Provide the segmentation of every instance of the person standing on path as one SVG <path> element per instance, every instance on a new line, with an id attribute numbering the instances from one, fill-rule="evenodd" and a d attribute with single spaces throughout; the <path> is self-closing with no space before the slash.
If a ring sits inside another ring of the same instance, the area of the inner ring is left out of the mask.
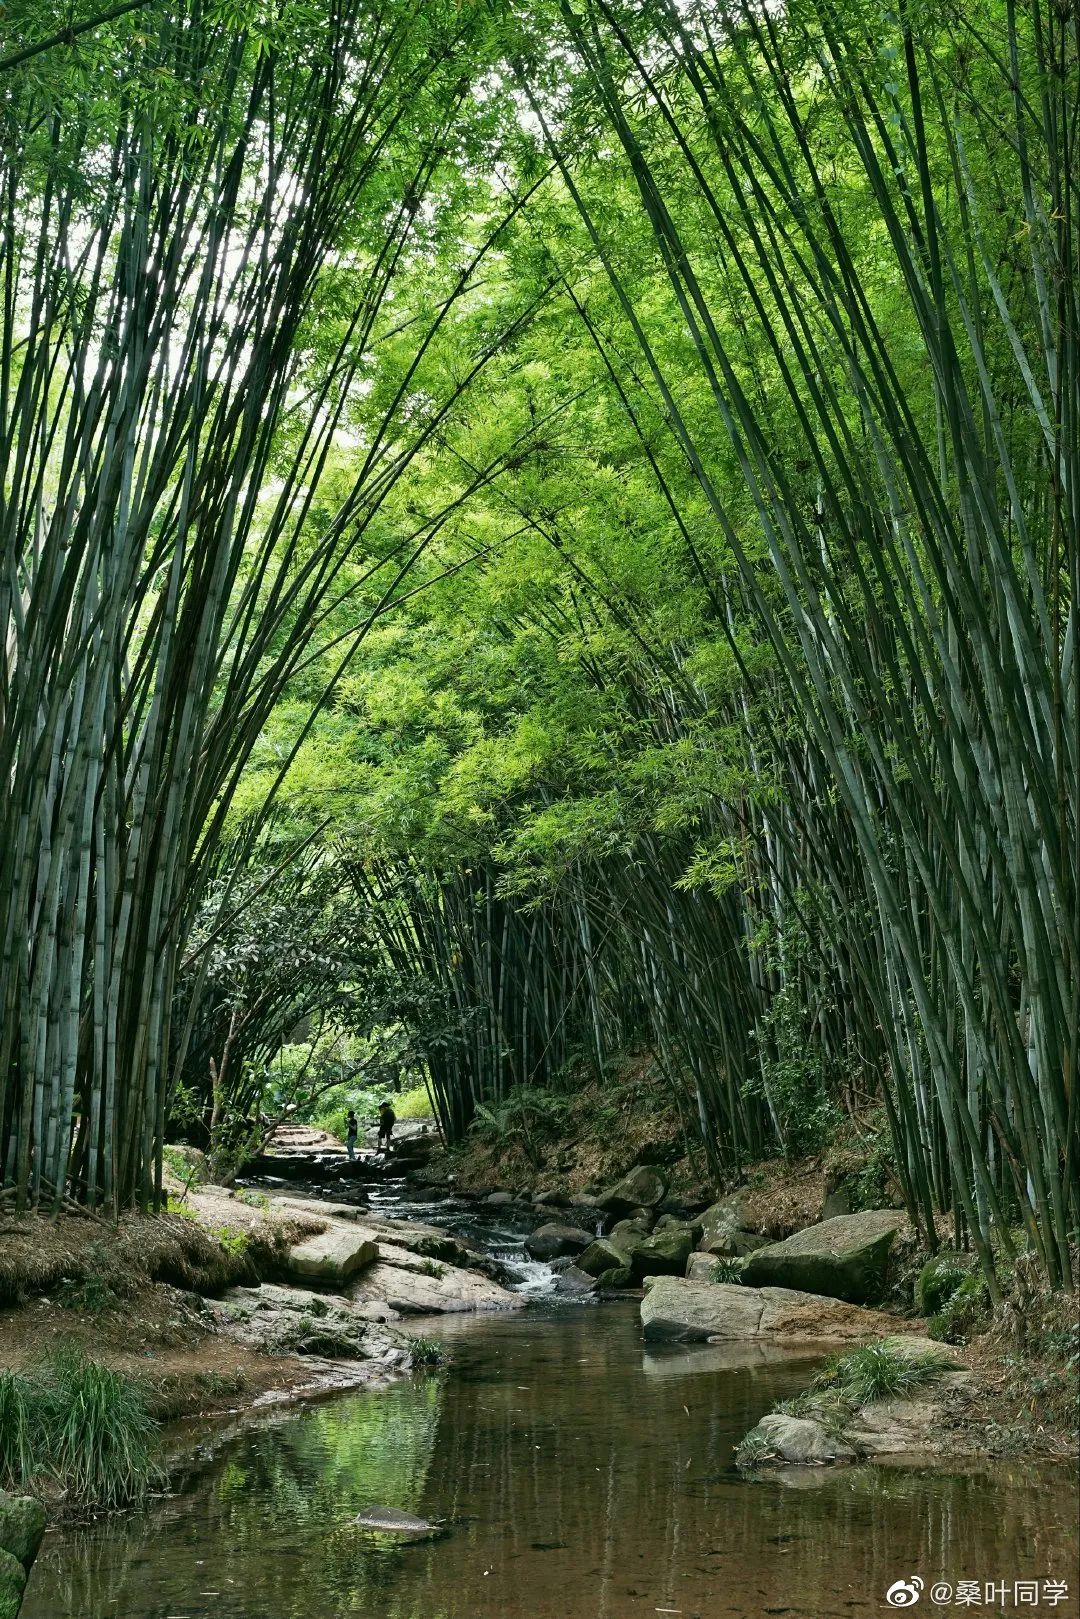
<path id="1" fill-rule="evenodd" d="M 380 1103 L 379 1110 L 379 1123 L 378 1146 L 380 1150 L 389 1150 L 393 1128 L 396 1122 L 396 1116 L 389 1100 Z"/>
<path id="2" fill-rule="evenodd" d="M 346 1146 L 349 1160 L 354 1162 L 358 1132 L 358 1123 L 357 1116 L 354 1110 L 350 1108 L 346 1121 Z"/>

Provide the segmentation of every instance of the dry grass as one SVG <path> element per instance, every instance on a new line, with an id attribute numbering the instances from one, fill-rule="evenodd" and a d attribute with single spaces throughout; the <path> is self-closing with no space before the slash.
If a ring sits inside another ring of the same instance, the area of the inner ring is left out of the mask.
<path id="1" fill-rule="evenodd" d="M 793 1163 L 780 1159 L 765 1160 L 748 1168 L 744 1183 L 747 1188 L 745 1217 L 748 1229 L 777 1240 L 818 1221 L 821 1217 L 825 1191 L 824 1173 L 819 1158 Z"/>
<path id="2" fill-rule="evenodd" d="M 81 1215 L 0 1217 L 0 1366 L 31 1370 L 55 1349 L 77 1351 L 136 1381 L 156 1419 L 236 1408 L 264 1391 L 290 1392 L 311 1381 L 311 1367 L 291 1356 L 264 1356 L 215 1331 L 200 1296 L 279 1275 L 287 1247 L 326 1225 L 314 1216 L 246 1206 L 221 1188 L 203 1188 L 184 1201 L 185 1212 L 152 1217 L 128 1215 L 115 1224 Z"/>
<path id="3" fill-rule="evenodd" d="M 182 1212 L 149 1217 L 129 1213 L 115 1223 L 82 1215 L 62 1214 L 56 1218 L 39 1214 L 0 1216 L 0 1307 L 55 1291 L 60 1285 L 100 1280 L 119 1297 L 160 1281 L 188 1291 L 211 1295 L 278 1274 L 289 1246 L 325 1225 L 317 1219 L 248 1207 L 219 1188 L 208 1188 L 188 1196 Z"/>

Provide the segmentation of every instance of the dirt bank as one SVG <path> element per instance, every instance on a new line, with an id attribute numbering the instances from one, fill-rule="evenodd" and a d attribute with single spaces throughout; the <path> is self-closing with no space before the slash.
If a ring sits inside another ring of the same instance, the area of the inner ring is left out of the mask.
<path id="1" fill-rule="evenodd" d="M 281 1275 L 288 1248 L 323 1225 L 317 1218 L 271 1208 L 249 1207 L 217 1187 L 181 1213 L 152 1217 L 126 1215 L 116 1224 L 73 1214 L 0 1218 L 0 1366 L 23 1370 L 59 1344 L 74 1345 L 88 1356 L 135 1379 L 144 1392 L 150 1410 L 157 1420 L 235 1410 L 269 1398 L 298 1397 L 341 1385 L 386 1382 L 386 1372 L 359 1359 L 346 1365 L 298 1355 L 260 1353 L 229 1333 L 207 1301 L 234 1287 Z"/>

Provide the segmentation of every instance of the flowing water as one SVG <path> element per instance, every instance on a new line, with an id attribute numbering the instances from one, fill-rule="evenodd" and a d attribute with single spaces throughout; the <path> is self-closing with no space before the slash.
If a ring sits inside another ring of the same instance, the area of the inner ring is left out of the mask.
<path id="1" fill-rule="evenodd" d="M 748 1346 L 644 1346 L 633 1301 L 572 1306 L 539 1301 L 515 1315 L 445 1318 L 418 1328 L 448 1345 L 453 1367 L 439 1375 L 204 1432 L 203 1452 L 174 1483 L 177 1493 L 142 1515 L 48 1536 L 31 1579 L 22 1619 L 623 1619 L 660 1614 L 715 1619 L 786 1615 L 823 1619 L 886 1609 L 885 1592 L 896 1580 L 925 1580 L 921 1612 L 963 1612 L 956 1602 L 931 1604 L 934 1582 L 978 1581 L 982 1615 L 1012 1615 L 1025 1609 L 1077 1618 L 1077 1491 L 1070 1475 L 1015 1465 L 921 1469 L 874 1466 L 741 1477 L 732 1466 L 732 1447 L 774 1401 L 804 1385 L 812 1361 Z M 409 1543 L 362 1529 L 349 1520 L 375 1504 L 442 1521 L 441 1539 Z M 518 1264 L 521 1285 L 538 1295 L 550 1274 L 523 1261 L 513 1225 L 487 1226 L 488 1243 Z M 1021 1604 L 1015 1582 L 1068 1581 L 1069 1598 L 1051 1607 L 1045 1585 Z M 986 1585 L 1004 1581 L 1007 1594 L 987 1598 Z"/>

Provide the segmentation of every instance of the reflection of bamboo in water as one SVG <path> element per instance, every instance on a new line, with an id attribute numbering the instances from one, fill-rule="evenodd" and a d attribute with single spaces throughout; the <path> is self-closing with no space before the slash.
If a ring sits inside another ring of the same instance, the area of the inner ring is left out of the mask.
<path id="1" fill-rule="evenodd" d="M 621 1619 L 666 1604 L 709 1619 L 758 1619 L 766 1607 L 791 1605 L 822 1617 L 872 1605 L 901 1568 L 955 1578 L 992 1570 L 1018 1577 L 1060 1569 L 1075 1538 L 1075 1493 L 1017 1463 L 997 1470 L 991 1483 L 978 1470 L 946 1476 L 886 1468 L 797 1470 L 787 1479 L 744 1480 L 732 1468 L 732 1445 L 773 1402 L 804 1378 L 799 1368 L 762 1361 L 720 1365 L 708 1347 L 669 1354 L 661 1374 L 620 1312 L 587 1310 L 560 1320 L 446 1324 L 457 1367 L 444 1378 L 346 1398 L 274 1421 L 229 1442 L 205 1477 L 150 1515 L 50 1539 L 34 1576 L 25 1619 L 54 1619 L 58 1613 L 142 1619 L 150 1612 L 208 1611 L 218 1619 L 496 1619 Z M 361 1506 L 377 1500 L 450 1522 L 442 1542 L 401 1547 L 351 1529 L 347 1521 Z"/>

